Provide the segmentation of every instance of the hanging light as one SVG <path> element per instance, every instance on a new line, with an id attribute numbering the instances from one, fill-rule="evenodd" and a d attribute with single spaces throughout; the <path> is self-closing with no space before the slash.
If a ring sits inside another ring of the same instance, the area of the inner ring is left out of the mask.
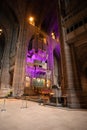
<path id="1" fill-rule="evenodd" d="M 55 38 L 55 33 L 53 32 L 52 31 L 51 36 L 54 40 Z"/>
<path id="2" fill-rule="evenodd" d="M 2 29 L 0 27 L 0 35 L 2 35 Z"/>
<path id="3" fill-rule="evenodd" d="M 30 16 L 29 19 L 28 19 L 30 24 L 34 26 L 35 24 L 34 17 Z"/>
<path id="4" fill-rule="evenodd" d="M 0 32 L 2 32 L 2 29 L 0 27 Z"/>

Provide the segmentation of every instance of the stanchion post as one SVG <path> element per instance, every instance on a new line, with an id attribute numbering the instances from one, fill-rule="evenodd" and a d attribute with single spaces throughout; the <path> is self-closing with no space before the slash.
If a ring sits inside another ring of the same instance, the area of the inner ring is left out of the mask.
<path id="1" fill-rule="evenodd" d="M 6 111 L 6 106 L 5 108 L 6 100 L 4 97 L 2 108 L 1 111 Z"/>
<path id="2" fill-rule="evenodd" d="M 25 108 L 27 108 L 27 97 L 25 96 L 26 105 Z"/>
<path id="3" fill-rule="evenodd" d="M 24 107 L 23 104 L 23 100 L 22 99 L 22 104 L 21 109 L 25 108 Z"/>
<path id="4" fill-rule="evenodd" d="M 22 104 L 21 109 L 27 108 L 28 107 L 27 104 L 27 97 L 25 95 L 25 100 L 22 100 Z M 24 102 L 24 103 L 23 104 L 23 102 Z"/>

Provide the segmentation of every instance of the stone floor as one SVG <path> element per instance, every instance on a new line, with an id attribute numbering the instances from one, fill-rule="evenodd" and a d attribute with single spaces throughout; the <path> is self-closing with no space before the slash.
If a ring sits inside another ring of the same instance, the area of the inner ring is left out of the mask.
<path id="1" fill-rule="evenodd" d="M 14 99 L 5 99 L 7 100 L 0 99 L 0 130 L 87 130 L 87 111 L 85 110 L 76 110 L 65 108 L 49 106 L 44 106 L 37 104 L 39 103 L 28 101 L 26 103 L 26 101 Z M 5 109 L 3 105 L 3 104 L 5 100 Z M 6 108 L 6 111 L 1 111 L 4 110 L 5 110 Z"/>

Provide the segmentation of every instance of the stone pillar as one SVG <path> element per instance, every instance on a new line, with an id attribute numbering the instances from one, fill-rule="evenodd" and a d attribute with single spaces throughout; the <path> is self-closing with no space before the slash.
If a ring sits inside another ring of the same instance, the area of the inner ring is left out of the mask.
<path id="1" fill-rule="evenodd" d="M 81 90 L 81 84 L 80 77 L 78 69 L 78 62 L 77 64 L 78 60 L 77 62 L 77 56 L 75 50 L 74 43 L 73 43 L 69 45 L 70 47 L 71 56 L 72 64 L 73 78 L 74 83 L 73 88 L 70 89 L 69 95 L 71 95 L 71 99 L 73 99 L 72 102 L 72 107 L 80 107 L 81 103 L 80 105 L 80 101 L 82 96 L 81 97 L 82 93 L 81 95 L 82 91 L 81 93 L 82 88 Z M 71 105 L 71 100 L 70 103 Z"/>
<path id="2" fill-rule="evenodd" d="M 79 70 L 78 59 L 77 60 L 76 50 L 74 46 L 74 43 L 70 43 L 72 44 L 69 44 L 71 54 L 72 66 L 73 70 L 74 78 L 75 89 L 77 90 L 81 90 L 81 83 Z"/>
<path id="3" fill-rule="evenodd" d="M 25 71 L 26 67 L 26 57 L 28 48 L 28 44 L 29 40 L 31 37 L 35 32 L 34 27 L 26 23 L 22 23 L 20 26 L 19 36 L 18 39 L 16 53 L 15 65 L 14 70 L 13 85 L 13 91 L 14 95 L 13 93 L 14 96 L 23 94 L 24 92 L 25 83 L 25 79 L 26 73 L 25 75 L 26 69 Z"/>
<path id="4" fill-rule="evenodd" d="M 14 74 L 13 83 L 13 87 L 14 91 L 13 89 L 14 96 L 17 95 L 21 94 L 22 92 L 23 94 L 24 88 L 25 84 L 24 86 L 25 81 L 24 83 L 25 79 L 25 67 L 26 53 L 26 47 L 25 49 L 26 45 L 26 39 L 25 41 L 26 36 L 25 33 L 26 35 L 25 31 L 26 33 L 25 25 L 23 22 L 20 27 L 19 35 L 17 45 L 16 56 L 15 63 Z"/>
<path id="5" fill-rule="evenodd" d="M 66 42 L 66 35 L 65 30 L 63 27 L 63 31 L 64 43 L 65 56 L 66 64 L 66 69 L 67 83 L 67 90 L 66 88 L 67 92 L 68 104 L 69 107 L 74 108 L 79 108 L 80 106 L 78 92 L 78 87 L 76 86 L 79 86 L 75 84 L 77 84 L 77 71 L 75 70 L 77 70 L 75 58 L 75 54 L 74 51 L 73 46 L 69 46 Z"/>
<path id="6" fill-rule="evenodd" d="M 62 94 L 63 96 L 67 96 L 67 101 L 68 107 L 74 108 L 79 107 L 80 107 L 79 100 L 77 94 L 75 90 L 74 83 L 74 76 L 72 67 L 71 54 L 69 45 L 66 43 L 66 31 L 62 24 L 61 7 L 59 0 L 58 2 L 58 16 L 59 32 L 60 43 L 61 49 L 61 63 L 62 79 L 62 86 L 61 84 Z"/>
<path id="7" fill-rule="evenodd" d="M 60 62 L 61 68 L 60 66 L 61 70 L 61 85 L 62 95 L 65 95 L 67 92 L 67 87 L 68 85 L 67 80 L 66 67 L 65 53 L 64 44 L 63 32 L 62 27 L 62 18 L 61 13 L 62 15 L 61 10 L 61 5 L 59 0 L 57 2 L 57 6 L 58 14 L 57 12 L 58 22 L 58 30 L 60 45 L 60 52 L 61 58 L 60 56 L 61 59 L 60 60 L 61 64 Z"/>
<path id="8" fill-rule="evenodd" d="M 52 38 L 49 37 L 48 40 L 48 51 L 47 49 L 48 53 L 48 61 L 47 62 L 48 66 L 48 70 L 52 71 L 51 72 L 51 85 L 55 84 L 54 83 L 53 78 L 53 72 L 54 64 L 53 57 L 53 53 L 52 42 Z"/>
<path id="9" fill-rule="evenodd" d="M 14 24 L 13 28 L 12 29 L 12 34 L 11 43 L 12 41 L 10 48 L 10 57 L 11 57 L 15 56 L 16 46 L 16 44 L 18 36 L 18 29 L 19 31 L 18 25 Z"/>
<path id="10" fill-rule="evenodd" d="M 10 34 L 12 34 L 10 30 L 8 30 L 8 35 L 5 36 L 6 40 L 5 38 L 5 47 L 3 55 L 2 63 L 2 67 L 1 70 L 2 68 L 1 73 L 1 89 L 5 88 L 9 88 L 10 87 L 9 84 L 10 77 L 9 72 L 9 56 L 10 48 L 11 40 L 12 36 L 11 38 L 12 35 Z"/>

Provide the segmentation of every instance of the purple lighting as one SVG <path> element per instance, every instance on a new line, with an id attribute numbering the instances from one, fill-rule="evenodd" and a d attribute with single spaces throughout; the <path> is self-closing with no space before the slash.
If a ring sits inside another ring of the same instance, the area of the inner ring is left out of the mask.
<path id="1" fill-rule="evenodd" d="M 39 49 L 38 48 L 38 53 L 35 53 L 34 49 L 30 51 L 27 53 L 27 62 L 30 61 L 30 62 L 34 62 L 34 60 L 42 61 L 46 61 L 47 59 L 47 55 L 46 51 Z M 29 56 L 32 54 L 32 57 Z"/>
<path id="2" fill-rule="evenodd" d="M 46 73 L 47 65 L 46 60 L 47 62 L 48 56 L 45 50 L 38 49 L 38 50 L 37 54 L 33 48 L 32 50 L 28 51 L 27 56 L 26 63 L 27 61 L 26 70 L 26 75 L 30 77 L 44 77 Z M 32 55 L 32 56 L 29 55 L 33 54 Z"/>

